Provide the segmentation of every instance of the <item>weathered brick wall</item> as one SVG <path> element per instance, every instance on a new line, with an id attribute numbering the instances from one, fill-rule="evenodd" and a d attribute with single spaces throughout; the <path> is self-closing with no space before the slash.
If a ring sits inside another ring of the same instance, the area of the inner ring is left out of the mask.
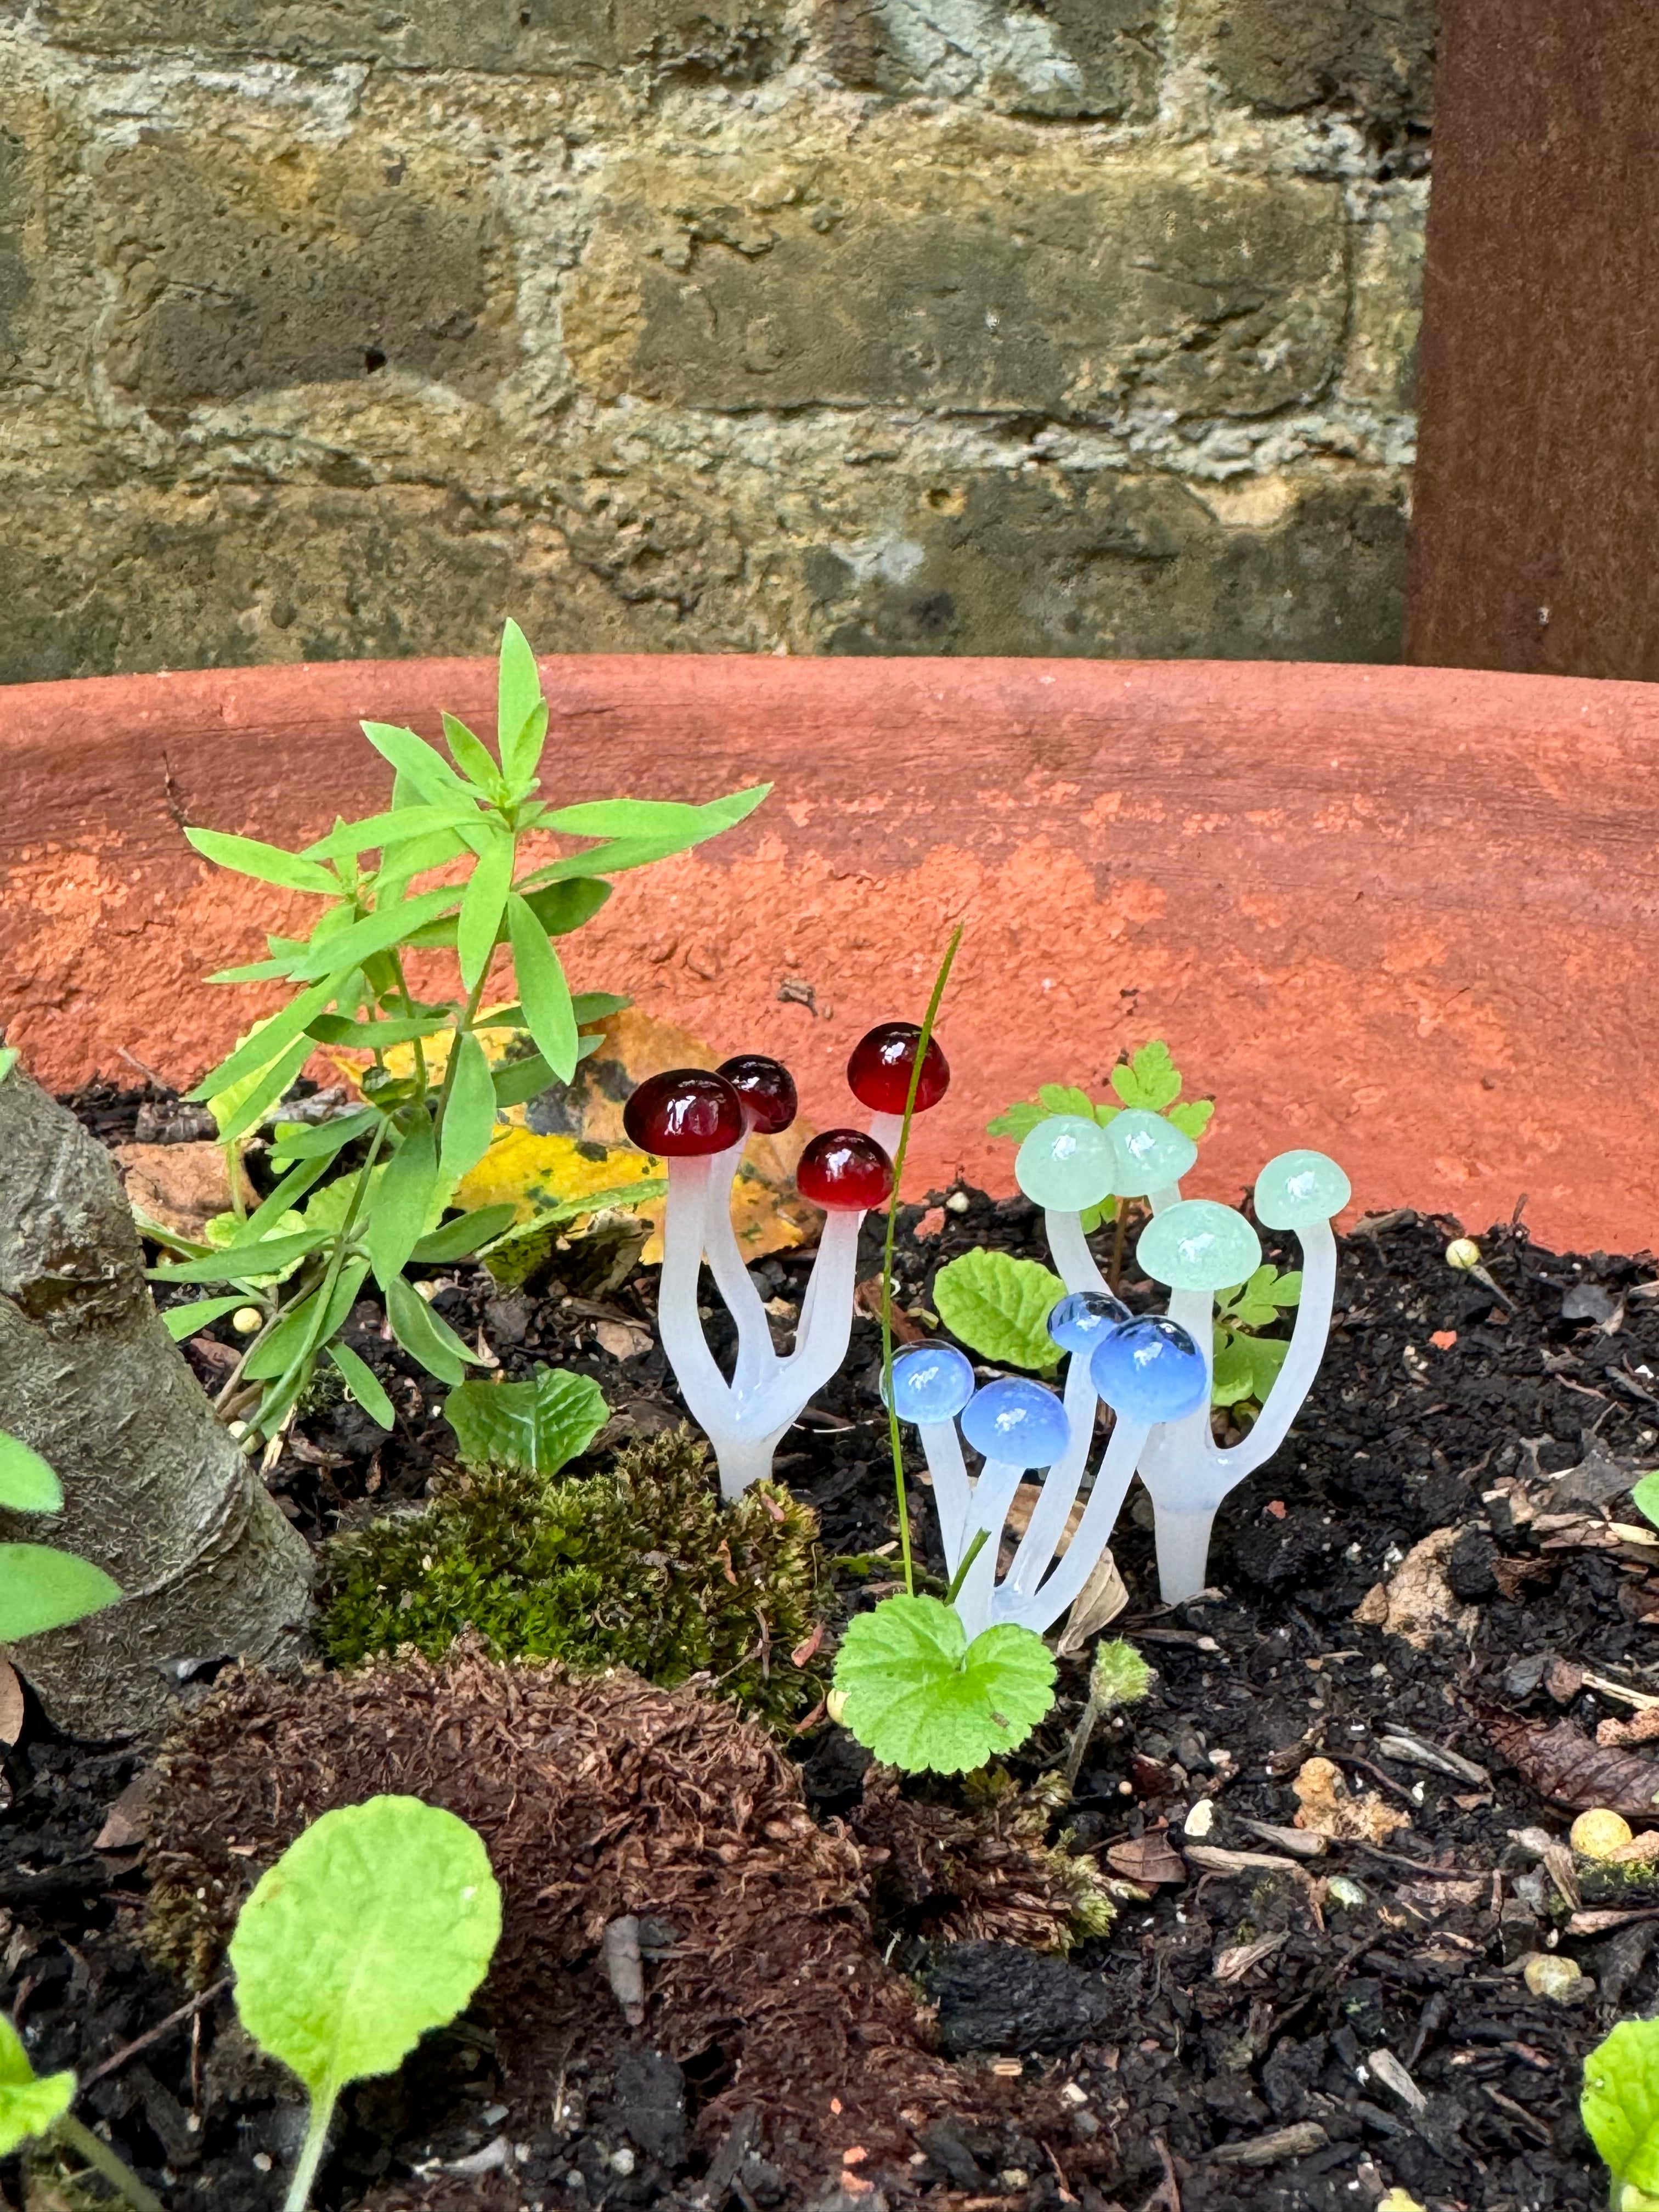
<path id="1" fill-rule="evenodd" d="M 1433 0 L 0 0 L 0 679 L 304 658 L 483 650 L 510 610 L 542 647 L 1394 658 L 1398 655 Z"/>

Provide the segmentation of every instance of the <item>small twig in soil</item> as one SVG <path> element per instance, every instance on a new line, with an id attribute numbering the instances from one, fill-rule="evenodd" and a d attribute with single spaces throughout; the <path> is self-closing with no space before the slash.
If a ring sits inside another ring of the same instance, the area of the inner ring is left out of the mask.
<path id="1" fill-rule="evenodd" d="M 153 2045 L 173 2028 L 197 2015 L 231 1987 L 231 1978 L 228 1976 L 184 2003 L 145 2033 L 120 2049 L 79 2078 L 82 2091 L 119 2069 L 135 2057 Z"/>
<path id="2" fill-rule="evenodd" d="M 1166 2142 L 1161 2136 L 1154 2136 L 1152 2141 L 1163 2168 L 1164 2179 L 1142 2206 L 1142 2212 L 1155 2212 L 1155 2208 L 1162 2208 L 1162 2212 L 1182 2212 L 1182 2203 L 1178 2184 Z"/>

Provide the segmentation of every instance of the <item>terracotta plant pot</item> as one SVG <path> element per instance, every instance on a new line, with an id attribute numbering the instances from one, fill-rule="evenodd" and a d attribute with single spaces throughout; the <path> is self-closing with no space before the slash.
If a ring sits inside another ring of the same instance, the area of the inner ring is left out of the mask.
<path id="1" fill-rule="evenodd" d="M 1659 926 L 1653 854 L 1659 847 L 1659 687 L 1451 671 L 1303 665 L 593 656 L 545 663 L 555 730 L 544 771 L 550 793 L 703 797 L 767 778 L 777 791 L 751 823 L 702 851 L 629 878 L 571 947 L 578 984 L 623 989 L 725 1050 L 768 1048 L 788 1059 L 820 1127 L 851 1110 L 841 1073 L 850 1043 L 874 1019 L 918 1015 L 951 924 L 968 925 L 942 1031 L 957 1074 L 947 1103 L 919 1124 L 909 1187 L 918 1193 L 958 1173 L 1008 1190 L 1012 1148 L 982 1133 L 990 1115 L 1046 1079 L 1102 1087 L 1121 1048 L 1160 1034 L 1219 1111 L 1195 1185 L 1231 1200 L 1271 1152 L 1316 1144 L 1348 1166 L 1359 1207 L 1445 1209 L 1478 1230 L 1527 1197 L 1526 1221 L 1549 1243 L 1629 1250 L 1659 1243 L 1654 1076 L 1644 1060 Z M 455 660 L 294 666 L 12 687 L 0 731 L 0 1022 L 44 1081 L 65 1088 L 95 1073 L 137 1081 L 126 1053 L 181 1085 L 193 1081 L 269 1000 L 199 985 L 206 970 L 257 954 L 276 893 L 209 869 L 183 841 L 186 821 L 294 842 L 386 803 L 390 774 L 356 733 L 360 715 L 437 730 L 441 705 L 491 727 L 493 665 Z"/>

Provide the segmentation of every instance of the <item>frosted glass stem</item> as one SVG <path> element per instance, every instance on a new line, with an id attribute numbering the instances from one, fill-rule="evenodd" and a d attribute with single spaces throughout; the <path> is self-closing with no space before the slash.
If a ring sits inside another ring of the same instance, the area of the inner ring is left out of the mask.
<path id="1" fill-rule="evenodd" d="M 896 1160 L 897 1149 L 903 1127 L 903 1116 L 899 1114 L 874 1113 L 871 1117 L 868 1127 L 868 1135 L 887 1152 L 890 1160 Z"/>
<path id="2" fill-rule="evenodd" d="M 1073 1354 L 1068 1367 L 1063 1401 L 1070 1430 L 1066 1452 L 1047 1472 L 1029 1523 L 1005 1581 L 1007 1589 L 1030 1593 L 1054 1557 L 1080 1487 L 1092 1443 L 1097 1398 L 1090 1378 L 1088 1354 Z"/>
<path id="3" fill-rule="evenodd" d="M 845 1359 L 850 1340 L 859 1236 L 865 1214 L 849 1209 L 828 1212 L 804 1300 L 795 1348 L 758 1396 L 756 1406 L 776 1413 L 787 1404 L 790 1421 L 834 1376 Z"/>
<path id="4" fill-rule="evenodd" d="M 966 1471 L 959 1435 L 954 1420 L 923 1423 L 918 1431 L 932 1480 L 935 1508 L 948 1577 L 954 1577 L 964 1547 L 968 1522 L 972 1505 L 973 1489 Z"/>
<path id="5" fill-rule="evenodd" d="M 1285 1438 L 1316 1376 L 1326 1348 L 1334 1304 L 1336 1269 L 1336 1242 L 1328 1220 L 1297 1232 L 1303 1256 L 1303 1285 L 1289 1351 L 1255 1423 L 1240 1443 L 1218 1455 L 1230 1488 L 1263 1465 Z"/>
<path id="6" fill-rule="evenodd" d="M 1165 1605 L 1177 1605 L 1198 1595 L 1206 1587 L 1208 1558 L 1215 1509 L 1212 1507 L 1176 1510 L 1158 1505 L 1156 1515 L 1155 1530 L 1161 1597 Z"/>
<path id="7" fill-rule="evenodd" d="M 777 1360 L 763 1301 L 742 1257 L 732 1219 L 731 1193 L 747 1141 L 746 1138 L 710 1162 L 710 1182 L 704 1225 L 705 1246 L 711 1273 L 738 1328 L 738 1351 L 733 1378 L 733 1390 L 740 1401 L 753 1396 L 775 1370 Z"/>
<path id="8" fill-rule="evenodd" d="M 1045 1230 L 1052 1259 L 1068 1291 L 1106 1291 L 1107 1286 L 1082 1231 L 1080 1212 L 1048 1210 L 1044 1212 Z"/>
<path id="9" fill-rule="evenodd" d="M 965 1575 L 955 1606 L 969 1642 L 990 1624 L 1002 1531 L 1006 1513 L 1026 1469 L 997 1462 L 986 1462 L 975 1488 L 963 1552 L 981 1529 L 987 1530 L 987 1539 Z"/>
<path id="10" fill-rule="evenodd" d="M 1043 1633 L 1073 1603 L 1104 1553 L 1149 1433 L 1146 1426 L 1118 1419 L 1079 1525 L 1048 1581 L 1030 1589 L 1046 1560 L 1036 1564 L 1026 1584 L 1016 1585 L 1018 1559 L 998 1595 L 994 1610 L 997 1620 L 1010 1620 Z"/>
<path id="11" fill-rule="evenodd" d="M 689 1410 L 720 1452 L 723 1439 L 735 1437 L 736 1426 L 730 1390 L 706 1341 L 698 1312 L 698 1287 L 714 1165 L 711 1158 L 671 1158 L 668 1168 L 669 1189 L 664 1233 L 664 1256 L 659 1289 L 658 1322 L 659 1339 Z"/>

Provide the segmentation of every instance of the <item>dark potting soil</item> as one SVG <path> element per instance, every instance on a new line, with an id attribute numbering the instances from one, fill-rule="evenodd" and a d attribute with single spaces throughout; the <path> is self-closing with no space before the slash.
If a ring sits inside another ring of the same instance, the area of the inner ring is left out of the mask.
<path id="1" fill-rule="evenodd" d="M 1446 1221 L 1376 1218 L 1344 1241 L 1336 1323 L 1322 1372 L 1287 1444 L 1222 1510 L 1206 1596 L 1172 1613 L 1158 1606 L 1146 1511 L 1126 1511 L 1115 1547 L 1131 1604 L 1115 1624 L 1157 1667 L 1152 1696 L 1097 1731 L 1068 1813 L 1073 1846 L 1143 1878 L 1109 1932 L 1059 1960 L 999 1941 L 942 1942 L 952 1903 L 871 1874 L 875 1943 L 931 1997 L 940 2051 L 959 2068 L 962 2117 L 929 2118 L 909 2154 L 806 2183 L 774 2160 L 763 2110 L 711 2138 L 697 2124 L 728 2094 L 741 2020 L 701 2072 L 652 2057 L 648 2025 L 620 2066 L 568 2048 L 560 2094 L 527 2109 L 502 2064 L 486 2008 L 428 2041 L 398 2076 L 352 2091 L 318 2203 L 405 2208 L 721 2203 L 1125 2208 L 1138 2212 L 1334 2212 L 1403 2189 L 1432 2212 L 1590 2212 L 1606 2184 L 1576 2118 L 1581 2058 L 1613 2020 L 1659 2005 L 1659 1901 L 1645 1888 L 1539 1852 L 1586 1802 L 1645 1802 L 1644 1751 L 1597 1748 L 1595 1729 L 1633 1712 L 1607 1684 L 1659 1692 L 1659 1588 L 1646 1549 L 1609 1527 L 1635 1518 L 1623 1495 L 1659 1443 L 1659 1300 L 1643 1295 L 1649 1263 L 1543 1253 L 1511 1229 L 1483 1240 L 1497 1290 L 1445 1266 Z M 222 1988 L 124 2057 L 189 1997 L 141 1953 L 143 1808 L 118 1807 L 143 1751 L 62 1743 L 33 1715 L 5 1769 L 0 1833 L 0 1994 L 42 2068 L 73 2064 L 88 2083 L 82 2103 L 172 2203 L 257 2212 L 278 2205 L 301 2122 L 292 2084 L 247 2049 Z M 453 1449 L 436 1387 L 413 1370 L 365 1300 L 350 1330 L 399 1408 L 390 1438 L 344 1403 L 311 1414 L 268 1478 L 288 1514 L 313 1540 L 428 1492 Z M 510 1295 L 469 1268 L 447 1272 L 434 1303 L 516 1377 L 542 1362 L 594 1375 L 616 1414 L 597 1448 L 678 1421 L 680 1407 L 656 1346 L 620 1361 L 599 1340 L 604 1323 L 651 1325 L 653 1273 L 596 1298 L 555 1285 Z M 846 1369 L 787 1440 L 779 1473 L 816 1510 L 849 1610 L 891 1589 L 896 1509 L 874 1383 L 878 1332 L 860 1317 Z M 938 1265 L 978 1243 L 1045 1258 L 1031 1208 L 956 1190 L 902 1218 L 901 1299 L 922 1309 Z M 1409 1818 L 1302 1858 L 1273 1835 L 1296 1815 L 1295 1780 L 1310 1758 L 1331 1761 L 1358 1798 Z M 857 1811 L 865 1761 L 847 1736 L 820 1720 L 791 1747 L 821 1822 Z M 1083 1699 L 1083 1662 L 1065 1662 L 1055 1713 L 1010 1765 L 1023 1782 L 1058 1762 Z M 1583 1967 L 1573 2002 L 1532 1996 L 1521 1962 L 1546 1952 Z M 106 1142 L 131 1137 L 139 1094 L 77 1101 Z M 757 1267 L 767 1297 L 797 1305 L 811 1255 L 786 1254 Z M 1424 1648 L 1370 1621 L 1376 1585 L 1389 1583 Z M 938 1566 L 924 1491 L 912 1480 L 918 1555 Z M 229 1334 L 192 1350 L 205 1380 L 224 1367 Z M 908 1794 L 962 1811 L 963 1786 L 933 1782 Z"/>

